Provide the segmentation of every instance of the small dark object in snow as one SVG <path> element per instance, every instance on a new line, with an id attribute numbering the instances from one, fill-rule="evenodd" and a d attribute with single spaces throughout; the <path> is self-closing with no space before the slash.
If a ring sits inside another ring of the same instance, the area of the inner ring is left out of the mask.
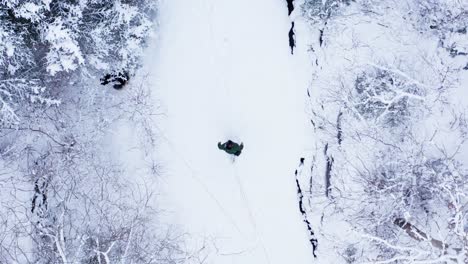
<path id="1" fill-rule="evenodd" d="M 321 47 L 323 43 L 323 38 L 324 30 L 322 29 L 318 31 L 320 32 L 320 34 L 319 39 L 319 43 Z"/>
<path id="2" fill-rule="evenodd" d="M 243 143 L 239 144 L 234 142 L 230 140 L 229 140 L 222 144 L 220 143 L 222 142 L 218 142 L 218 147 L 220 150 L 224 150 L 226 153 L 238 156 L 240 155 L 243 149 Z"/>
<path id="3" fill-rule="evenodd" d="M 289 40 L 289 45 L 291 49 L 291 54 L 293 54 L 294 48 L 296 46 L 295 37 L 294 27 L 295 23 L 293 22 L 292 21 L 290 30 L 288 34 Z"/>
<path id="4" fill-rule="evenodd" d="M 328 22 L 327 21 L 324 23 L 324 27 L 321 29 L 319 29 L 320 34 L 319 37 L 319 41 L 320 47 L 323 45 L 324 41 L 324 31 L 326 27 Z"/>
<path id="5" fill-rule="evenodd" d="M 287 1 L 288 15 L 292 15 L 291 14 L 294 9 L 294 0 L 285 0 Z"/>
<path id="6" fill-rule="evenodd" d="M 299 210 L 302 216 L 304 222 L 308 231 L 309 240 L 311 244 L 312 248 L 312 253 L 315 259 L 317 257 L 316 253 L 318 245 L 318 241 L 312 228 L 312 224 L 310 223 L 308 219 L 308 215 L 306 209 L 304 205 L 304 194 L 301 187 L 298 176 L 298 174 L 301 174 L 304 158 L 301 158 L 299 167 L 295 171 L 295 179 L 297 190 L 297 194 L 298 200 Z"/>
<path id="7" fill-rule="evenodd" d="M 101 83 L 101 85 L 106 85 L 110 83 L 113 83 L 113 88 L 118 90 L 123 88 L 128 82 L 130 78 L 129 77 L 128 73 L 125 71 L 121 72 L 107 74 L 102 78 L 100 79 Z"/>

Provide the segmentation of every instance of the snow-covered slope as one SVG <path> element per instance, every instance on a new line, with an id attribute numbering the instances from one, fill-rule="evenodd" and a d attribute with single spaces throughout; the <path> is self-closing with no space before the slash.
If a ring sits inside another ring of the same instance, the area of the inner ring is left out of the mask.
<path id="1" fill-rule="evenodd" d="M 301 39 L 304 26 L 296 20 L 297 50 L 292 57 L 288 44 L 288 33 L 291 21 L 287 14 L 286 1 L 256 0 L 194 0 L 190 1 L 170 0 L 160 2 L 160 33 L 155 50 L 153 71 L 156 103 L 163 105 L 165 114 L 156 125 L 160 133 L 159 155 L 164 161 L 164 177 L 165 187 L 160 198 L 171 211 L 166 214 L 170 221 L 182 225 L 189 234 L 193 243 L 187 246 L 191 250 L 204 247 L 202 254 L 208 254 L 207 263 L 296 263 L 312 263 L 312 251 L 304 224 L 299 212 L 294 177 L 294 171 L 311 140 L 310 130 L 304 104 L 310 70 L 305 42 Z M 228 139 L 244 142 L 245 147 L 243 153 L 234 163 L 228 155 L 217 148 L 217 142 Z"/>

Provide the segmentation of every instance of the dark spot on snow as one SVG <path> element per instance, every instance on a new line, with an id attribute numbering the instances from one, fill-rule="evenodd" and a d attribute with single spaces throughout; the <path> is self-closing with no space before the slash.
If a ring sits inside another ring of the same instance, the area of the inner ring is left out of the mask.
<path id="1" fill-rule="evenodd" d="M 340 111 L 337 117 L 337 140 L 339 145 L 341 145 L 342 139 L 342 131 L 341 120 L 343 113 Z"/>
<path id="2" fill-rule="evenodd" d="M 319 42 L 320 46 L 322 46 L 323 42 L 323 34 L 324 30 L 322 29 L 320 30 L 318 31 L 320 31 Z"/>
<path id="3" fill-rule="evenodd" d="M 312 159 L 310 170 L 309 187 L 309 195 L 313 196 L 312 195 L 313 189 L 313 176 L 314 170 L 316 159 L 315 154 Z"/>
<path id="4" fill-rule="evenodd" d="M 331 173 L 334 161 L 333 157 L 332 156 L 328 154 L 328 143 L 325 145 L 324 152 L 326 158 L 326 162 L 325 181 L 325 193 L 326 197 L 329 197 L 329 193 L 331 188 Z"/>
<path id="5" fill-rule="evenodd" d="M 468 53 L 460 51 L 455 47 L 453 46 L 448 49 L 451 56 L 453 57 L 460 56 L 464 56 L 468 55 Z"/>
<path id="6" fill-rule="evenodd" d="M 299 210 L 303 218 L 303 221 L 306 225 L 307 231 L 308 231 L 309 241 L 311 243 L 312 249 L 312 253 L 314 257 L 317 257 L 316 252 L 316 250 L 318 246 L 318 241 L 312 228 L 312 226 L 308 219 L 307 212 L 304 206 L 304 197 L 303 192 L 300 185 L 297 172 L 299 171 L 296 168 L 295 174 L 295 178 L 297 190 L 298 200 Z M 304 158 L 301 158 L 299 168 L 301 171 L 304 163 Z"/>
<path id="7" fill-rule="evenodd" d="M 104 76 L 104 77 L 100 79 L 101 83 L 101 85 L 106 85 L 110 83 L 114 84 L 113 85 L 113 88 L 118 90 L 123 88 L 128 82 L 130 78 L 128 73 L 125 71 L 120 72 L 119 70 L 119 72 L 109 73 L 105 75 Z"/>
<path id="8" fill-rule="evenodd" d="M 36 208 L 41 208 L 44 210 L 46 210 L 48 206 L 47 197 L 47 192 L 49 181 L 44 178 L 40 178 L 36 179 L 34 183 L 34 193 L 31 204 L 31 211 L 33 214 Z M 39 198 L 40 200 L 37 199 Z"/>
<path id="9" fill-rule="evenodd" d="M 296 46 L 295 38 L 295 34 L 294 29 L 295 24 L 293 21 L 291 24 L 291 27 L 288 34 L 289 41 L 289 45 L 291 49 L 291 54 L 293 54 L 295 46 Z"/>
<path id="10" fill-rule="evenodd" d="M 294 7 L 294 0 L 286 0 L 287 4 L 288 11 L 288 15 L 291 15 L 292 11 L 293 13 Z"/>

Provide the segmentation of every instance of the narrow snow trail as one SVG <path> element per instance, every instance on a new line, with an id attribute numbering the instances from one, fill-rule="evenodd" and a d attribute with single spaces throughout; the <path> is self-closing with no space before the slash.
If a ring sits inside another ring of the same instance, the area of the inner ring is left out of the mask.
<path id="1" fill-rule="evenodd" d="M 165 107 L 166 116 L 157 124 L 162 140 L 159 154 L 164 160 L 165 186 L 162 196 L 165 207 L 171 209 L 168 217 L 192 235 L 194 246 L 202 246 L 202 242 L 216 251 L 210 253 L 207 263 L 221 264 L 226 263 L 311 263 L 312 255 L 305 228 L 299 214 L 293 173 L 305 148 L 309 144 L 308 125 L 304 105 L 308 75 L 306 47 L 299 46 L 295 56 L 291 56 L 287 38 L 290 25 L 285 0 L 189 0 L 167 0 L 160 3 L 160 35 L 156 49 L 154 74 L 157 97 Z M 217 149 L 217 142 L 228 139 L 244 142 L 245 147 L 241 156 L 233 163 L 228 155 Z"/>

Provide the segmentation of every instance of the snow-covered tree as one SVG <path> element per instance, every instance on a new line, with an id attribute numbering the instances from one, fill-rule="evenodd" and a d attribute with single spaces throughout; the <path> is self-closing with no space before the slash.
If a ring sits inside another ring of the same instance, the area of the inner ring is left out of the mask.
<path id="1" fill-rule="evenodd" d="M 151 97 L 149 88 L 140 69 L 143 53 L 154 29 L 156 2 L 149 0 L 128 1 L 122 0 L 63 0 L 0 0 L 0 189 L 0 263 L 184 263 L 187 259 L 181 247 L 182 238 L 158 222 L 158 210 L 155 200 L 157 162 L 152 158 L 155 136 L 150 125 L 156 110 L 148 101 Z M 143 153 L 138 170 L 134 169 L 110 147 L 105 144 L 123 126 L 131 126 L 136 138 L 127 137 L 124 145 Z M 116 93 L 99 85 L 99 78 L 114 70 L 124 70 L 132 75 L 133 79 L 126 90 Z"/>
<path id="2" fill-rule="evenodd" d="M 25 101 L 48 106 L 57 104 L 56 97 L 57 89 L 64 88 L 60 82 L 66 83 L 68 79 L 78 75 L 96 77 L 102 75 L 107 71 L 124 69 L 130 73 L 140 66 L 140 58 L 153 29 L 153 22 L 156 10 L 155 2 L 147 0 L 133 1 L 97 1 L 93 0 L 73 1 L 21 1 L 1 0 L 0 5 L 0 64 L 1 71 L 0 96 L 0 123 L 11 124 L 18 122 L 18 112 Z"/>
<path id="3" fill-rule="evenodd" d="M 155 199 L 157 163 L 151 158 L 154 144 L 154 134 L 148 126 L 156 110 L 147 102 L 151 98 L 145 85 L 128 87 L 133 91 L 114 98 L 108 91 L 104 93 L 91 85 L 92 89 L 84 87 L 80 93 L 62 97 L 62 103 L 59 108 L 46 109 L 44 113 L 34 115 L 35 119 L 26 126 L 22 124 L 15 128 L 2 130 L 2 163 L 4 168 L 0 183 L 6 192 L 1 194 L 1 210 L 10 214 L 1 214 L 2 241 L 0 245 L 0 261 L 7 263 L 15 262 L 26 263 L 107 263 L 113 262 L 154 263 L 184 263 L 186 259 L 185 252 L 180 248 L 181 236 L 158 223 L 158 210 Z M 130 125 L 136 138 L 125 137 L 129 142 L 121 145 L 140 150 L 131 155 L 141 155 L 141 161 L 138 165 L 138 170 L 132 170 L 113 150 L 105 146 L 106 139 L 119 131 L 118 123 Z M 90 96 L 94 99 L 81 100 Z"/>
<path id="4" fill-rule="evenodd" d="M 326 36 L 311 45 L 316 60 L 310 92 L 311 104 L 311 120 L 316 132 L 317 143 L 314 158 L 310 203 L 312 212 L 322 211 L 314 222 L 322 227 L 318 256 L 334 251 L 343 258 L 341 263 L 465 263 L 468 257 L 467 234 L 466 182 L 468 178 L 466 159 L 466 104 L 461 103 L 458 96 L 463 96 L 463 81 L 467 59 L 463 52 L 468 35 L 464 32 L 467 7 L 464 1 L 355 1 L 339 7 L 339 14 L 328 17 Z M 333 241 L 333 245 L 327 245 L 325 241 Z"/>

